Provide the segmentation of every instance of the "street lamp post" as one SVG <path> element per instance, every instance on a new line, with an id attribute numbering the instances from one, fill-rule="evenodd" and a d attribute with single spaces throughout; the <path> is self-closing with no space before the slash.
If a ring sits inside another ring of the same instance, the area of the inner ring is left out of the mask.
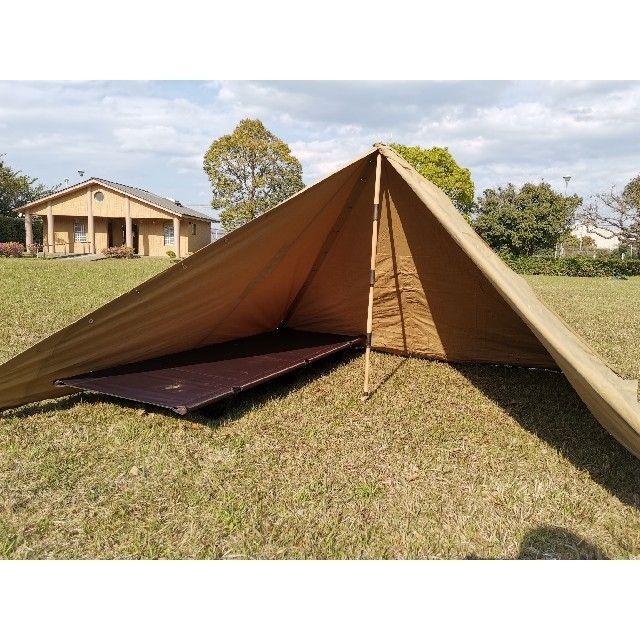
<path id="1" fill-rule="evenodd" d="M 571 178 L 572 177 L 568 175 L 564 175 L 563 178 L 565 182 L 565 191 L 564 195 L 565 199 L 566 200 L 567 192 L 568 185 Z M 562 254 L 562 244 L 560 245 L 561 249 L 561 256 Z M 557 256 L 557 247 L 556 249 L 556 258 Z M 566 202 L 565 200 L 565 209 L 566 207 Z"/>

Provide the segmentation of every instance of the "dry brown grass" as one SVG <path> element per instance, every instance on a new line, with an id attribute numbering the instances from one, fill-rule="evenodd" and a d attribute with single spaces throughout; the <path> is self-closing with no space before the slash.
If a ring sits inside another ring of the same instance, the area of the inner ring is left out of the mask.
<path id="1" fill-rule="evenodd" d="M 373 353 L 373 395 L 367 403 L 360 400 L 363 370 L 361 353 L 342 355 L 186 418 L 125 402 L 114 402 L 86 393 L 5 412 L 0 418 L 0 552 L 6 558 L 527 558 L 640 557 L 640 462 L 614 441 L 596 422 L 561 375 L 543 371 L 477 366 L 459 366 Z M 528 279 L 559 309 L 575 282 L 559 278 L 554 284 Z M 630 353 L 628 363 L 637 363 L 640 348 L 619 336 L 619 354 Z M 637 304 L 638 278 L 624 283 L 602 282 L 603 292 L 627 283 Z M 23 319 L 34 316 L 38 309 L 24 301 Z M 62 325 L 71 319 L 62 302 L 57 308 Z M 21 323 L 11 314 L 3 318 L 10 331 Z M 136 274 L 127 273 L 122 289 L 134 286 Z M 566 313 L 589 314 L 590 302 Z M 593 322 L 609 325 L 609 316 Z M 98 287 L 99 277 L 85 286 Z M 59 282 L 61 291 L 72 283 Z"/>

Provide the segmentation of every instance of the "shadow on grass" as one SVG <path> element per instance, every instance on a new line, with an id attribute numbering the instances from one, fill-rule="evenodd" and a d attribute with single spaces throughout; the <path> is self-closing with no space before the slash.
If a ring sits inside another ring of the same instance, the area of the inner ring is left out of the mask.
<path id="1" fill-rule="evenodd" d="M 542 526 L 531 530 L 524 537 L 520 545 L 516 559 L 532 560 L 536 559 L 545 560 L 604 560 L 609 559 L 600 548 L 567 529 L 562 527 L 552 526 Z M 470 560 L 479 560 L 488 559 L 471 554 L 464 559 Z"/>
<path id="2" fill-rule="evenodd" d="M 408 358 L 402 358 L 398 364 L 388 373 L 384 377 L 383 379 L 379 381 L 377 385 L 371 390 L 369 396 L 370 398 L 379 392 L 379 390 L 384 388 L 384 386 L 399 370 L 406 362 Z"/>
<path id="3" fill-rule="evenodd" d="M 451 365 L 487 397 L 510 415 L 524 428 L 555 448 L 578 469 L 586 471 L 594 480 L 627 505 L 640 510 L 640 461 L 613 438 L 596 420 L 571 386 L 563 374 L 551 371 L 497 366 L 469 365 Z"/>
<path id="4" fill-rule="evenodd" d="M 583 538 L 562 527 L 548 526 L 543 526 L 528 532 L 523 539 L 519 550 L 518 559 L 542 559 L 585 560 L 608 559 L 599 547 L 592 544 Z"/>
<path id="5" fill-rule="evenodd" d="M 15 418 L 22 419 L 54 411 L 62 411 L 70 409 L 80 404 L 96 404 L 105 401 L 104 396 L 100 396 L 84 392 L 79 392 L 57 398 L 49 399 L 38 402 L 25 405 L 11 409 L 6 409 L 0 412 L 0 418 Z"/>

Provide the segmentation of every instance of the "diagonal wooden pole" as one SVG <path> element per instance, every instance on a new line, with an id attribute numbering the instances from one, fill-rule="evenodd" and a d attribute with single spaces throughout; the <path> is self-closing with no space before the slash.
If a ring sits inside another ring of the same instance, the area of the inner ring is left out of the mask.
<path id="1" fill-rule="evenodd" d="M 375 280 L 375 271 L 377 251 L 378 230 L 380 217 L 380 191 L 381 169 L 381 154 L 378 152 L 376 167 L 373 212 L 373 219 L 372 242 L 369 289 L 369 295 L 367 319 L 367 328 L 365 360 L 364 391 L 362 398 L 364 400 L 368 398 L 370 394 L 369 387 L 371 340 L 372 336 L 373 297 Z"/>

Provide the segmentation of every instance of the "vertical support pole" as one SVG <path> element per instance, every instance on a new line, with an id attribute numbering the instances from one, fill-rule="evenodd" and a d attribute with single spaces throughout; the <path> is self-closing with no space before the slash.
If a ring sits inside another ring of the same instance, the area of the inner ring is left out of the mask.
<path id="1" fill-rule="evenodd" d="M 49 253 L 55 253 L 55 245 L 54 222 L 54 218 L 52 210 L 52 204 L 49 200 L 47 207 L 47 249 Z"/>
<path id="2" fill-rule="evenodd" d="M 91 185 L 87 189 L 87 211 L 88 225 L 89 253 L 92 254 L 96 254 L 95 245 L 95 234 L 94 219 L 92 203 L 93 203 L 91 191 Z"/>
<path id="3" fill-rule="evenodd" d="M 381 169 L 381 154 L 378 152 L 376 166 L 373 214 L 372 244 L 370 269 L 368 310 L 367 315 L 367 328 L 365 360 L 364 389 L 363 400 L 369 397 L 370 354 L 372 338 L 373 306 L 373 299 L 375 279 L 375 271 L 377 251 L 378 230 L 380 217 L 380 191 Z"/>
<path id="4" fill-rule="evenodd" d="M 130 212 L 130 200 L 129 196 L 125 196 L 125 246 L 133 249 L 133 233 L 132 220 Z"/>
<path id="5" fill-rule="evenodd" d="M 177 216 L 173 218 L 174 234 L 174 250 L 176 254 L 176 258 L 181 258 L 180 245 L 180 220 Z"/>
<path id="6" fill-rule="evenodd" d="M 28 246 L 33 244 L 33 225 L 32 216 L 29 211 L 25 211 L 24 217 L 25 227 L 25 236 L 27 248 Z"/>

